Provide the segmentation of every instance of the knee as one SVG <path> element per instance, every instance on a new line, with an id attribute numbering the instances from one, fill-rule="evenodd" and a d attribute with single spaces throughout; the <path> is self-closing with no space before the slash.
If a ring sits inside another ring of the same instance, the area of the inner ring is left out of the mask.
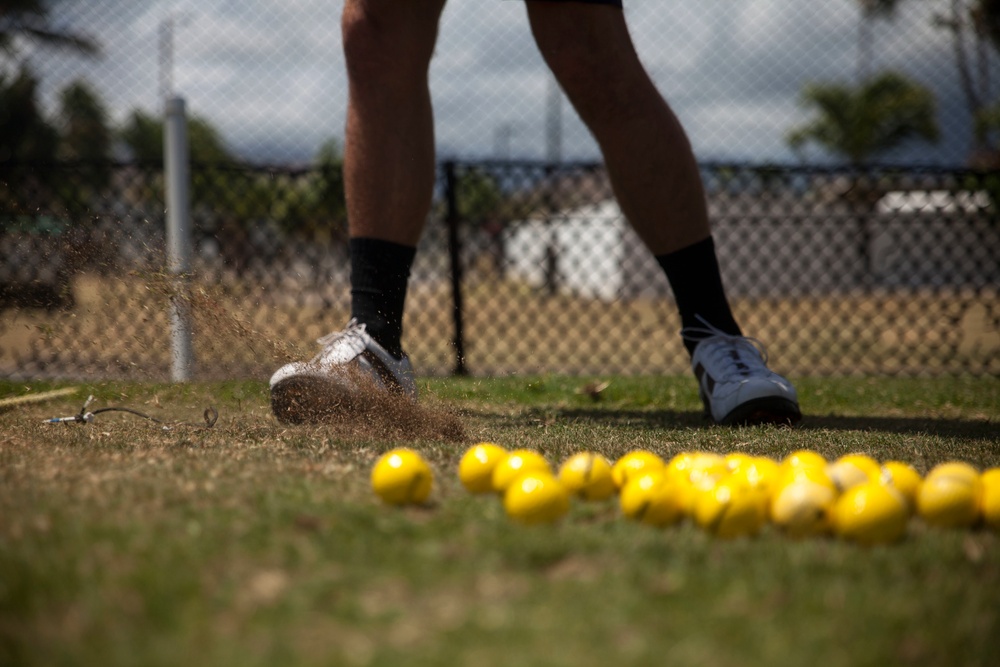
<path id="1" fill-rule="evenodd" d="M 536 41 L 548 66 L 578 113 L 592 130 L 594 123 L 616 122 L 631 116 L 648 112 L 648 102 L 662 103 L 662 99 L 641 63 L 622 24 L 621 28 L 582 30 L 536 30 Z"/>
<path id="2" fill-rule="evenodd" d="M 563 87 L 571 94 L 573 90 L 585 91 L 601 85 L 608 77 L 601 75 L 609 64 L 599 55 L 600 49 L 587 48 L 586 43 L 556 40 L 545 45 L 542 49 L 545 60 L 553 74 Z"/>
<path id="3" fill-rule="evenodd" d="M 619 40 L 615 34 L 596 30 L 580 30 L 552 31 L 536 31 L 536 41 L 549 68 L 575 106 L 588 108 L 594 105 L 602 106 L 612 103 L 634 84 L 638 61 L 627 39 Z"/>
<path id="4" fill-rule="evenodd" d="M 588 121 L 607 115 L 615 116 L 624 112 L 634 99 L 631 95 L 634 91 L 634 80 L 628 76 L 634 72 L 622 68 L 620 61 L 607 57 L 607 52 L 600 49 L 593 50 L 572 45 L 565 45 L 546 54 L 546 60 L 553 74 L 578 112 Z"/>
<path id="5" fill-rule="evenodd" d="M 403 48 L 398 40 L 394 39 L 392 27 L 373 14 L 362 3 L 348 2 L 345 6 L 341 20 L 342 40 L 347 71 L 352 84 L 363 83 L 383 84 L 387 78 L 399 73 L 399 69 L 394 68 L 394 60 L 407 60 L 395 51 Z"/>
<path id="6" fill-rule="evenodd" d="M 433 23 L 412 22 L 410 17 L 401 15 L 391 3 L 379 4 L 376 10 L 366 2 L 350 1 L 345 4 L 341 20 L 342 39 L 348 76 L 352 85 L 373 86 L 388 86 L 401 85 L 425 79 L 436 36 L 436 18 Z"/>

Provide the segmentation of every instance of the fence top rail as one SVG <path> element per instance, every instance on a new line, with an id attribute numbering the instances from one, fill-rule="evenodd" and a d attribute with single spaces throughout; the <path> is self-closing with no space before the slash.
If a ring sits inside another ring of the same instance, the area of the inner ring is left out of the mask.
<path id="1" fill-rule="evenodd" d="M 986 169 L 969 167 L 914 164 L 873 163 L 862 165 L 792 163 L 703 160 L 698 163 L 703 170 L 712 172 L 723 171 L 784 174 L 848 174 L 887 175 L 971 176 L 975 177 L 1000 176 L 1000 169 Z M 599 171 L 604 169 L 604 162 L 591 160 L 554 162 L 541 159 L 443 158 L 438 161 L 438 167 L 443 170 L 447 164 L 460 169 L 523 169 L 559 171 Z M 136 169 L 144 171 L 162 171 L 162 161 L 147 160 L 17 160 L 0 160 L 0 172 L 19 169 L 33 169 L 84 170 L 96 167 L 116 169 Z M 191 160 L 192 168 L 239 172 L 273 172 L 292 175 L 309 173 L 325 166 L 315 163 L 265 163 L 230 161 L 205 161 Z"/>

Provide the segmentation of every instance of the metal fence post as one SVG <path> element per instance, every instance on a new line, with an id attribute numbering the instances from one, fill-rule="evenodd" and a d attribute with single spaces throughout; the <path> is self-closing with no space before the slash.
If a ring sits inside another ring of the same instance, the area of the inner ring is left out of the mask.
<path id="1" fill-rule="evenodd" d="M 446 213 L 445 220 L 448 231 L 448 242 L 453 303 L 454 343 L 456 358 L 456 363 L 453 374 L 461 376 L 469 374 L 465 364 L 464 344 L 463 315 L 461 248 L 458 230 L 460 217 L 457 202 L 457 190 L 458 186 L 454 161 L 446 161 L 444 165 Z"/>
<path id="2" fill-rule="evenodd" d="M 191 377 L 193 365 L 193 355 L 191 309 L 189 282 L 192 254 L 189 186 L 190 174 L 185 100 L 179 96 L 166 99 L 164 137 L 164 163 L 167 230 L 167 269 L 170 281 L 171 322 L 172 380 L 176 382 L 188 381 Z"/>

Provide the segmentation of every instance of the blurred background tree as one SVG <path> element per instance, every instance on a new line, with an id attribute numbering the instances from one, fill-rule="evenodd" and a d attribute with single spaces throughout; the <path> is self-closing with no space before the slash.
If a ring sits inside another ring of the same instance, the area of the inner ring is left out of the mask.
<path id="1" fill-rule="evenodd" d="M 164 155 L 164 123 L 161 117 L 152 115 L 140 109 L 134 109 L 118 134 L 132 158 L 140 162 L 162 163 Z M 220 133 L 210 122 L 196 115 L 188 117 L 187 127 L 190 159 L 193 163 L 217 164 L 231 164 L 235 162 Z"/>
<path id="2" fill-rule="evenodd" d="M 933 19 L 934 25 L 950 34 L 958 78 L 967 108 L 974 122 L 970 163 L 973 167 L 992 168 L 1000 167 L 1000 100 L 995 89 L 992 62 L 1000 52 L 1000 0 L 942 0 L 942 8 L 935 13 Z"/>
<path id="3" fill-rule="evenodd" d="M 343 156 L 340 142 L 332 136 L 322 143 L 317 150 L 308 172 L 296 177 L 279 179 L 275 184 L 278 188 L 271 211 L 272 218 L 276 220 L 284 233 L 311 240 L 321 244 L 346 244 L 346 205 L 343 181 Z"/>
<path id="4" fill-rule="evenodd" d="M 5 0 L 0 6 L 0 161 L 16 161 L 30 163 L 52 162 L 58 158 L 64 141 L 59 132 L 68 129 L 47 119 L 38 99 L 39 81 L 27 60 L 28 45 L 36 45 L 43 48 L 68 49 L 74 53 L 97 57 L 100 53 L 99 45 L 89 37 L 56 26 L 50 21 L 48 4 L 40 0 Z M 55 170 L 24 166 L 7 173 L 0 188 L 0 200 L 12 211 L 33 211 L 43 202 L 49 208 L 53 188 L 59 193 L 53 198 L 60 202 L 86 200 L 85 196 L 76 197 L 70 192 L 75 187 Z M 72 115 L 79 121 L 89 113 L 92 120 L 96 120 L 100 110 L 93 95 L 88 99 L 70 94 L 70 99 L 64 98 L 71 106 L 78 102 L 90 108 L 74 108 Z M 91 133 L 94 137 L 102 131 L 92 126 Z"/>
<path id="5" fill-rule="evenodd" d="M 39 107 L 37 98 L 38 80 L 28 70 L 21 68 L 16 75 L 11 76 L 0 73 L 0 160 L 42 161 L 54 159 L 59 141 L 58 132 L 45 118 Z"/>
<path id="6" fill-rule="evenodd" d="M 105 161 L 110 157 L 113 135 L 108 123 L 108 114 L 101 100 L 91 87 L 85 81 L 79 80 L 72 83 L 60 92 L 59 126 L 60 140 L 57 157 L 69 161 L 79 160 L 94 161 L 98 160 Z"/>
<path id="7" fill-rule="evenodd" d="M 62 29 L 52 24 L 49 17 L 48 4 L 40 0 L 4 0 L 0 7 L 0 54 L 5 60 L 17 61 L 23 52 L 21 40 L 27 39 L 46 47 L 67 48 L 79 53 L 96 56 L 100 53 L 100 47 L 96 42 L 87 36 Z"/>
<path id="8" fill-rule="evenodd" d="M 936 142 L 941 134 L 936 119 L 936 104 L 933 94 L 925 87 L 898 73 L 886 72 L 858 85 L 818 83 L 807 85 L 801 93 L 801 104 L 815 114 L 812 120 L 792 130 L 788 136 L 788 144 L 797 152 L 810 142 L 815 142 L 828 152 L 844 159 L 851 165 L 859 166 L 911 140 Z"/>
<path id="9" fill-rule="evenodd" d="M 874 25 L 877 20 L 890 20 L 895 17 L 897 7 L 902 0 L 857 0 L 861 11 L 858 36 L 858 49 L 857 82 L 861 83 L 867 80 L 872 74 L 872 68 L 875 62 L 874 35 Z"/>

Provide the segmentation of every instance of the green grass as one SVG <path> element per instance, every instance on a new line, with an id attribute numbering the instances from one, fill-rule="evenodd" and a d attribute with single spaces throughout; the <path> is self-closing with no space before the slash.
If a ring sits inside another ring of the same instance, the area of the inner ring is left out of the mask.
<path id="1" fill-rule="evenodd" d="M 431 409 L 457 412 L 466 428 L 466 441 L 407 440 L 403 434 L 377 439 L 335 426 L 285 427 L 270 418 L 265 385 L 251 382 L 175 386 L 105 383 L 84 386 L 77 397 L 17 406 L 0 415 L 0 663 L 4 665 L 500 665 L 988 665 L 1000 654 L 1000 535 L 986 529 L 943 531 L 913 521 L 906 541 L 889 547 L 864 548 L 830 538 L 792 542 L 768 528 L 754 539 L 714 540 L 688 524 L 661 531 L 622 520 L 614 503 L 574 504 L 568 517 L 555 527 L 529 528 L 510 523 L 496 498 L 468 496 L 454 473 L 463 449 L 476 439 L 541 450 L 554 465 L 576 450 L 593 449 L 613 458 L 640 446 L 667 456 L 685 450 L 742 451 L 779 457 L 798 448 L 816 449 L 830 458 L 853 450 L 912 462 L 922 473 L 941 460 L 964 459 L 982 468 L 1000 465 L 1000 381 L 989 378 L 798 380 L 806 421 L 797 429 L 725 429 L 705 424 L 691 378 L 613 378 L 595 402 L 584 390 L 587 379 L 550 377 L 426 380 L 420 386 Z M 428 507 L 401 509 L 382 506 L 367 487 L 370 468 L 378 454 L 403 443 L 421 449 L 436 471 L 436 488 Z M 97 398 L 92 408 L 122 404 L 165 419 L 199 421 L 206 405 L 216 405 L 221 417 L 213 430 L 180 427 L 167 431 L 129 414 L 100 414 L 94 424 L 42 424 L 46 417 L 74 414 L 89 392 Z M 0 382 L 0 399 L 62 385 Z"/>

